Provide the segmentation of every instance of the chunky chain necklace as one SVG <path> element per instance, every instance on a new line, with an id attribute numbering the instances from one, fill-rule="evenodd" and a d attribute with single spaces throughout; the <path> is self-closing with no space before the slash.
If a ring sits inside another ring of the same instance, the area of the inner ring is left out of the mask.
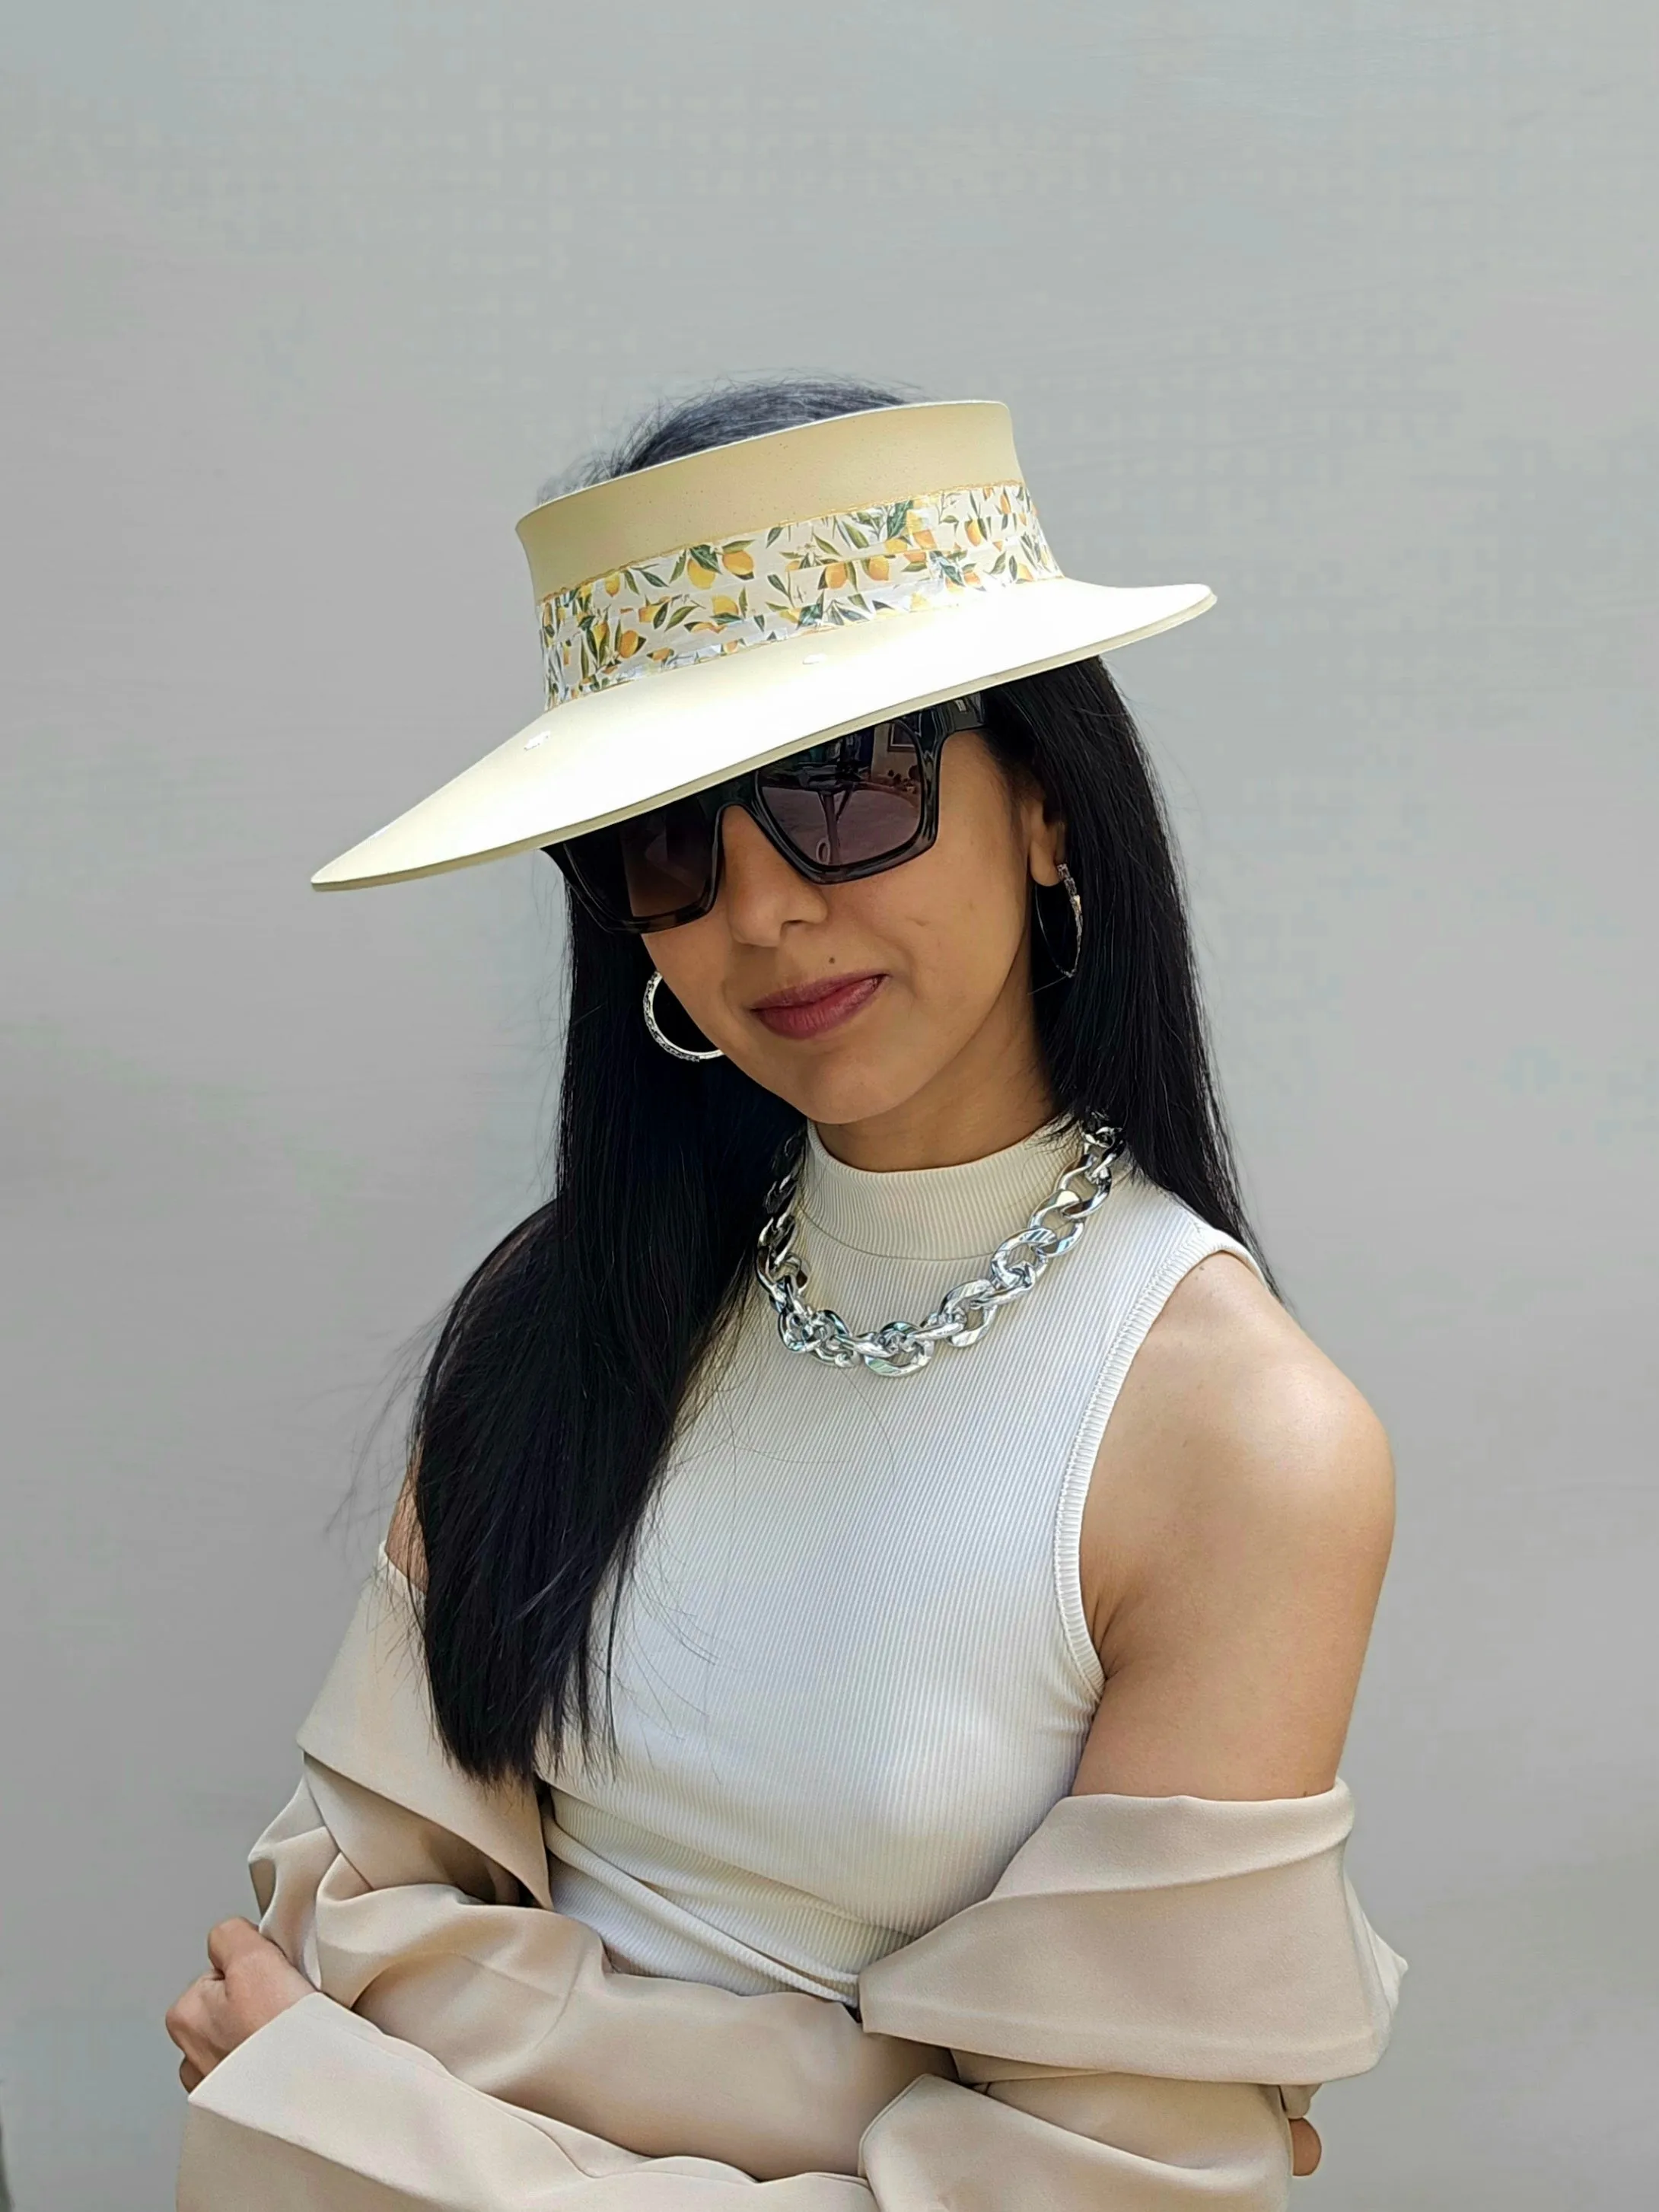
<path id="1" fill-rule="evenodd" d="M 892 1320 L 867 1335 L 855 1335 L 835 1310 L 811 1306 L 802 1297 L 808 1270 L 793 1247 L 799 1167 L 790 1169 L 774 1184 L 766 1199 L 767 1218 L 758 1237 L 755 1273 L 775 1308 L 781 1341 L 792 1352 L 808 1353 L 839 1369 L 858 1363 L 883 1376 L 912 1374 L 926 1365 L 940 1342 L 964 1349 L 978 1341 L 1002 1307 L 1024 1296 L 1034 1287 L 1052 1260 L 1069 1250 L 1081 1235 L 1084 1224 L 1111 1192 L 1114 1165 L 1125 1149 L 1117 1129 L 1097 1120 L 1082 1128 L 1083 1155 L 1021 1230 L 996 1248 L 982 1275 L 954 1287 L 921 1324 Z"/>

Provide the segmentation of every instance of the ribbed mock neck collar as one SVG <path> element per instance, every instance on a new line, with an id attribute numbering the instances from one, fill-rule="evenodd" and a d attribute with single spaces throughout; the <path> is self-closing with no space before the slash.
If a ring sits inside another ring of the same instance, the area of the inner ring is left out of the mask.
<path id="1" fill-rule="evenodd" d="M 847 1249 L 874 1257 L 980 1261 L 1022 1227 L 1062 1175 L 1081 1155 L 1081 1140 L 1074 1131 L 1050 1126 L 1010 1146 L 965 1164 L 927 1169 L 878 1172 L 852 1168 L 830 1154 L 810 1122 L 799 1206 L 804 1219 Z"/>

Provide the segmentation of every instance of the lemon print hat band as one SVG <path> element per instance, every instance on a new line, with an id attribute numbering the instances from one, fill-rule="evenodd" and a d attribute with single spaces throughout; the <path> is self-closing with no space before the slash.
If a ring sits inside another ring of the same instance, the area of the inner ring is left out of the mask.
<path id="1" fill-rule="evenodd" d="M 672 550 L 547 597 L 541 607 L 549 706 L 662 666 L 678 666 L 790 635 L 805 628 L 834 628 L 885 613 L 923 611 L 962 590 L 994 588 L 1058 573 L 1024 483 L 967 487 L 771 526 L 763 532 Z"/>
<path id="2" fill-rule="evenodd" d="M 519 524 L 539 613 L 548 706 L 534 722 L 313 875 L 316 888 L 341 890 L 424 876 L 557 842 L 880 718 L 1097 653 L 1176 625 L 1214 604 L 1205 585 L 1103 586 L 1065 577 L 1048 545 L 1016 455 L 1007 410 L 997 403 L 956 402 L 880 408 L 744 440 L 570 493 L 536 508 Z"/>

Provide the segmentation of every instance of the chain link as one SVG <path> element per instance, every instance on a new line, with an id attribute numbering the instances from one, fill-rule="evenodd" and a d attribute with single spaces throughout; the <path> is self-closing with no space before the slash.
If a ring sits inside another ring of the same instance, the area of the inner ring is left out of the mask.
<path id="1" fill-rule="evenodd" d="M 912 1374 L 926 1365 L 940 1343 L 962 1350 L 977 1342 L 1003 1307 L 1030 1293 L 1052 1260 L 1069 1250 L 1111 1190 L 1114 1167 L 1126 1148 L 1119 1131 L 1098 1120 L 1082 1128 L 1083 1158 L 1066 1172 L 1024 1228 L 1001 1243 L 986 1263 L 986 1273 L 949 1291 L 937 1309 L 919 1324 L 891 1320 L 866 1336 L 854 1334 L 837 1312 L 810 1305 L 801 1295 L 809 1277 L 805 1265 L 794 1248 L 798 1168 L 780 1177 L 767 1195 L 767 1218 L 757 1239 L 756 1273 L 775 1311 L 780 1340 L 792 1352 L 808 1353 L 839 1369 L 858 1363 L 883 1376 Z"/>

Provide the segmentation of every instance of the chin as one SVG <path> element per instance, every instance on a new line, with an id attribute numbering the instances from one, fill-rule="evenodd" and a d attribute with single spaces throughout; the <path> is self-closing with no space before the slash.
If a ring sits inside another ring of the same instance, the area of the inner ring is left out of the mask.
<path id="1" fill-rule="evenodd" d="M 841 1067 L 825 1065 L 816 1068 L 772 1071 L 757 1077 L 813 1121 L 829 1126 L 846 1126 L 873 1119 L 902 1107 L 920 1086 L 920 1082 L 895 1081 L 891 1068 L 876 1070 L 854 1064 Z M 780 1079 L 769 1079 L 772 1073 Z"/>

